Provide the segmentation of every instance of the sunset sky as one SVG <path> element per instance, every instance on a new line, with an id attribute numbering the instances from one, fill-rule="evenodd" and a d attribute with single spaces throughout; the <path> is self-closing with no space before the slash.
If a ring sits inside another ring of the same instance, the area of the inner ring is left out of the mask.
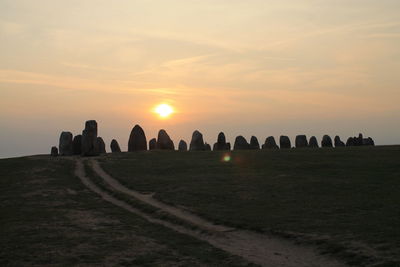
<path id="1" fill-rule="evenodd" d="M 48 153 L 52 145 L 58 145 L 59 133 L 67 130 L 77 134 L 82 132 L 85 120 L 96 119 L 99 125 L 99 134 L 105 139 L 108 151 L 111 139 L 116 138 L 125 151 L 130 131 L 135 124 L 141 124 L 149 139 L 155 136 L 162 127 L 170 134 L 176 145 L 182 138 L 189 142 L 193 130 L 200 130 L 208 143 L 215 143 L 219 131 L 224 131 L 231 143 L 238 134 L 248 138 L 255 134 L 261 143 L 269 136 L 289 135 L 293 141 L 296 134 L 315 135 L 320 140 L 323 134 L 340 135 L 344 140 L 361 132 L 374 138 L 377 144 L 400 144 L 400 0 L 240 0 L 40 0 L 0 0 L 0 157 Z M 152 110 L 159 103 L 167 103 L 174 107 L 175 113 L 167 119 L 160 119 Z"/>

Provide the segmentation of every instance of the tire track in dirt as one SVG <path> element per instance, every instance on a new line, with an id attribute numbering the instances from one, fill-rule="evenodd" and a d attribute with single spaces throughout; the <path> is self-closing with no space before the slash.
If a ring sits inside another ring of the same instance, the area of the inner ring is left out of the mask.
<path id="1" fill-rule="evenodd" d="M 332 258 L 320 255 L 312 247 L 295 245 L 287 240 L 253 232 L 216 225 L 198 216 L 171 206 L 154 199 L 149 195 L 143 194 L 127 188 L 121 184 L 102 169 L 97 161 L 91 159 L 91 166 L 96 173 L 112 187 L 117 190 L 133 197 L 142 202 L 155 207 L 190 223 L 194 224 L 200 228 L 207 231 L 206 233 L 189 229 L 173 223 L 155 218 L 110 195 L 99 188 L 87 178 L 82 160 L 77 160 L 75 173 L 87 188 L 99 195 L 105 200 L 115 205 L 140 216 L 152 223 L 159 224 L 179 232 L 207 242 L 212 245 L 234 255 L 240 256 L 248 261 L 262 266 L 277 267 L 317 267 L 321 266 L 332 267 L 346 266 L 346 265 Z"/>

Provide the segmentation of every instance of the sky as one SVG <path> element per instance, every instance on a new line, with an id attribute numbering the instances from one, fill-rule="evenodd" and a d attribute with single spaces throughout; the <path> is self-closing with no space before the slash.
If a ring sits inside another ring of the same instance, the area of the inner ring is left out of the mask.
<path id="1" fill-rule="evenodd" d="M 57 145 L 61 131 L 70 131 L 75 135 L 81 133 L 86 120 L 95 119 L 99 126 L 99 135 L 103 137 L 109 151 L 109 143 L 114 138 L 118 140 L 122 149 L 126 150 L 130 132 L 135 124 L 142 125 L 148 140 L 156 136 L 159 129 L 165 129 L 177 145 L 180 139 L 190 142 L 192 132 L 197 129 L 202 132 L 207 143 L 215 143 L 219 131 L 224 131 L 228 140 L 233 143 L 236 135 L 242 135 L 248 139 L 254 134 L 262 144 L 267 136 L 287 135 L 293 140 L 297 134 L 315 135 L 320 141 L 323 134 L 340 135 L 344 140 L 361 132 L 372 137 L 378 145 L 400 144 L 400 1 L 396 0 L 197 0 L 0 0 L 0 158 L 49 153 L 51 146 Z M 161 119 L 152 112 L 154 106 L 161 103 L 171 104 L 176 112 L 168 119 Z"/>

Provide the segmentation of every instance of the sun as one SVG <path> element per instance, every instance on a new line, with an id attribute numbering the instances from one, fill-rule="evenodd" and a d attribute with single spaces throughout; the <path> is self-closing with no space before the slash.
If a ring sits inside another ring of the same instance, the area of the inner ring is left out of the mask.
<path id="1" fill-rule="evenodd" d="M 172 107 L 170 105 L 166 104 L 161 104 L 157 106 L 156 106 L 154 110 L 161 118 L 168 118 L 174 111 Z"/>

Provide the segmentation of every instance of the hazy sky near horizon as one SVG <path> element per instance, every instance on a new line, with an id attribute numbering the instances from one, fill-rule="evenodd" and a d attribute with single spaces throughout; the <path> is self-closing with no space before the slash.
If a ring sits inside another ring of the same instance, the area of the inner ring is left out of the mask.
<path id="1" fill-rule="evenodd" d="M 232 143 L 236 135 L 243 135 L 248 139 L 255 134 L 261 143 L 269 136 L 289 135 L 293 139 L 296 134 L 316 135 L 320 141 L 322 134 L 339 135 L 344 139 L 361 132 L 374 138 L 378 144 L 400 144 L 400 0 L 250 0 L 246 1 L 232 0 L 69 0 L 0 0 L 0 157 L 45 153 L 49 152 L 51 146 L 57 145 L 60 132 L 67 129 L 75 134 L 81 133 L 85 120 L 96 119 L 99 124 L 99 134 L 104 137 L 108 147 L 112 138 L 116 138 L 125 150 L 130 131 L 135 124 L 140 124 L 146 132 L 148 140 L 156 136 L 158 129 L 165 128 L 177 145 L 181 138 L 189 141 L 193 130 L 198 129 L 204 134 L 207 142 L 214 143 L 219 131 L 224 131 Z M 163 102 L 171 104 L 178 111 L 168 120 L 160 120 L 151 111 L 154 106 Z"/>

